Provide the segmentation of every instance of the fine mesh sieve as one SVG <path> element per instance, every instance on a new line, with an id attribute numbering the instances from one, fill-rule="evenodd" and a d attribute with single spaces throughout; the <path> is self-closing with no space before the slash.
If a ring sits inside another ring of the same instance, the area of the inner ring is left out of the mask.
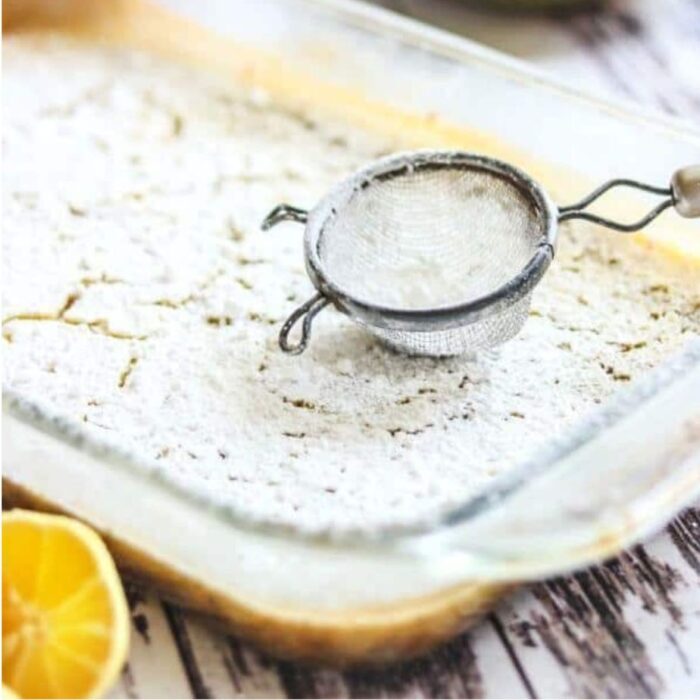
<path id="1" fill-rule="evenodd" d="M 575 205 L 558 209 L 540 186 L 525 173 L 505 162 L 459 151 L 416 151 L 381 159 L 338 185 L 309 213 L 286 204 L 276 207 L 262 224 L 265 230 L 285 219 L 305 223 L 305 254 L 307 271 L 318 293 L 292 313 L 280 332 L 280 348 L 296 355 L 307 346 L 314 315 L 331 303 L 394 348 L 405 353 L 438 356 L 462 354 L 496 346 L 517 334 L 527 318 L 532 291 L 553 260 L 558 222 L 579 217 L 622 231 L 636 231 L 673 204 L 683 216 L 700 216 L 698 166 L 679 170 L 669 188 L 657 188 L 630 180 L 612 180 Z M 608 220 L 582 210 L 614 186 L 628 186 L 664 196 L 664 200 L 642 220 L 628 225 Z M 288 341 L 291 328 L 303 318 L 301 338 L 295 345 Z"/>

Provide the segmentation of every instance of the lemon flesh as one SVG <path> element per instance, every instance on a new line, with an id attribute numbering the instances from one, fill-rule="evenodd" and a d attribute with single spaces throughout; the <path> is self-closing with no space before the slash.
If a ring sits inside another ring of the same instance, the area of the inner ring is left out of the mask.
<path id="1" fill-rule="evenodd" d="M 128 608 L 116 568 L 104 544 L 94 531 L 77 521 L 65 517 L 15 510 L 2 515 L 2 613 L 2 637 L 3 683 L 22 698 L 78 698 L 97 697 L 108 690 L 121 670 L 128 648 L 129 622 Z"/>

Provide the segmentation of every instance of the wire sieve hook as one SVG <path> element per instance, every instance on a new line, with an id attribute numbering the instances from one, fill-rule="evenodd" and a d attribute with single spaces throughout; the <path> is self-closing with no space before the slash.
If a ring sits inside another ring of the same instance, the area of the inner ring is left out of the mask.
<path id="1" fill-rule="evenodd" d="M 575 219 L 586 220 L 608 228 L 622 232 L 632 232 L 640 230 L 652 222 L 667 209 L 673 206 L 681 216 L 688 218 L 700 217 L 700 166 L 690 166 L 675 172 L 670 187 L 658 187 L 634 180 L 623 178 L 612 180 L 602 185 L 586 197 L 574 204 L 559 209 L 559 222 Z M 662 201 L 640 220 L 629 224 L 619 222 L 585 211 L 586 208 L 605 194 L 616 187 L 626 187 L 665 197 Z"/>
<path id="2" fill-rule="evenodd" d="M 300 354 L 306 349 L 310 336 L 313 319 L 331 301 L 325 295 L 320 292 L 299 307 L 290 315 L 281 328 L 278 339 L 280 347 L 285 353 L 296 355 Z M 306 223 L 308 218 L 308 211 L 288 204 L 280 204 L 273 209 L 264 220 L 261 225 L 262 230 L 266 231 L 284 221 L 292 221 L 300 223 Z M 301 336 L 297 343 L 289 343 L 289 335 L 292 329 L 303 316 Z"/>
<path id="3" fill-rule="evenodd" d="M 332 301 L 320 292 L 319 292 L 295 310 L 288 318 L 280 330 L 279 339 L 280 348 L 285 352 L 294 355 L 300 354 L 306 349 L 310 336 L 312 323 L 315 316 Z M 289 344 L 289 334 L 293 327 L 303 317 L 301 336 L 300 340 L 295 344 Z"/>
<path id="4" fill-rule="evenodd" d="M 288 204 L 280 204 L 273 209 L 266 217 L 263 221 L 261 225 L 262 230 L 266 231 L 283 221 L 292 221 L 300 223 L 306 223 L 308 215 L 307 211 Z"/>

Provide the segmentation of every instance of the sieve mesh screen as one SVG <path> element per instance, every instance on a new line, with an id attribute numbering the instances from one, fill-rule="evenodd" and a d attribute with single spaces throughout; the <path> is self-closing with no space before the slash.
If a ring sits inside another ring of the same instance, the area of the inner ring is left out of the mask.
<path id="1" fill-rule="evenodd" d="M 353 190 L 350 196 L 325 223 L 319 235 L 318 252 L 324 276 L 349 297 L 378 306 L 408 310 L 441 308 L 469 302 L 494 291 L 514 278 L 529 262 L 542 239 L 543 230 L 540 212 L 530 194 L 504 175 L 471 165 L 440 163 L 431 163 L 413 167 L 409 166 L 375 176 Z"/>
<path id="2" fill-rule="evenodd" d="M 475 352 L 492 348 L 515 336 L 520 330 L 527 319 L 531 296 L 528 294 L 503 311 L 474 322 L 454 328 L 421 332 L 379 328 L 371 328 L 374 334 L 397 351 L 411 355 L 442 357 Z"/>

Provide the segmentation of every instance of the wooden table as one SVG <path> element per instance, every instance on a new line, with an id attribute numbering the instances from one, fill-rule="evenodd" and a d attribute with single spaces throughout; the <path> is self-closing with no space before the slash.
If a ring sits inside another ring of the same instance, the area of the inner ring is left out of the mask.
<path id="1" fill-rule="evenodd" d="M 610 562 L 575 575 L 532 586 L 517 593 L 477 627 L 425 659 L 376 671 L 338 672 L 274 662 L 235 639 L 209 630 L 205 621 L 139 590 L 130 589 L 134 637 L 129 662 L 112 697 L 156 698 L 309 697 L 700 697 L 700 507 L 682 514 L 663 534 Z M 532 18 L 480 12 L 457 0 L 382 0 L 386 7 L 446 28 L 531 61 L 586 90 L 629 100 L 700 123 L 700 0 L 635 0 L 610 2 L 604 11 Z"/>

